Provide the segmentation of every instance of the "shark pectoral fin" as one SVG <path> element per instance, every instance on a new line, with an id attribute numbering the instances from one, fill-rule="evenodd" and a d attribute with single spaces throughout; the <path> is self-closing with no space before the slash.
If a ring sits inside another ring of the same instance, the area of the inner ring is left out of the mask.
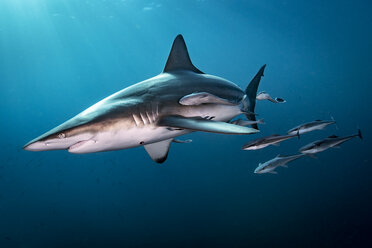
<path id="1" fill-rule="evenodd" d="M 160 126 L 176 127 L 177 128 L 188 129 L 196 131 L 200 131 L 216 133 L 229 134 L 247 134 L 256 133 L 260 131 L 258 130 L 247 127 L 231 124 L 224 122 L 215 121 L 206 119 L 198 118 L 190 118 L 179 116 L 165 116 L 158 121 L 157 125 Z"/>
<path id="2" fill-rule="evenodd" d="M 182 105 L 187 105 L 185 106 L 194 105 L 198 105 L 208 103 L 220 104 L 231 105 L 237 105 L 235 104 L 234 104 L 225 99 L 219 97 L 207 92 L 197 92 L 185 96 L 180 99 L 179 102 Z"/>
<path id="3" fill-rule="evenodd" d="M 281 167 L 287 168 L 289 167 L 285 164 L 280 166 L 283 166 Z"/>
<path id="4" fill-rule="evenodd" d="M 167 158 L 170 146 L 170 142 L 171 143 L 173 139 L 169 139 L 150 144 L 144 145 L 144 147 L 147 152 L 152 159 L 154 161 L 158 163 L 163 163 Z"/>

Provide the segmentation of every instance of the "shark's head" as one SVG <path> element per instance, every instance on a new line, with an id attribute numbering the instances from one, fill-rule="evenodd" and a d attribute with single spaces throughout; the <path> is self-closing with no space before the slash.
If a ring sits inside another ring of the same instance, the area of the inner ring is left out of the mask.
<path id="1" fill-rule="evenodd" d="M 97 141 L 97 131 L 106 127 L 107 125 L 107 115 L 111 113 L 110 108 L 96 104 L 74 117 L 70 119 L 40 136 L 32 140 L 25 145 L 23 149 L 30 151 L 62 150 L 67 150 L 73 153 L 82 153 L 89 152 Z M 110 121 L 113 122 L 112 118 Z"/>
<path id="2" fill-rule="evenodd" d="M 34 139 L 27 143 L 24 147 L 25 150 L 32 151 L 60 150 L 68 149 L 72 153 L 84 144 L 90 143 L 94 142 L 94 126 L 90 125 L 85 125 L 79 122 L 74 118 Z"/>

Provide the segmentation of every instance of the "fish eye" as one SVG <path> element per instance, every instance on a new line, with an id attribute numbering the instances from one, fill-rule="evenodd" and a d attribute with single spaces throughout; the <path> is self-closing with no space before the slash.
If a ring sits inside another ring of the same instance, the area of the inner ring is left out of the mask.
<path id="1" fill-rule="evenodd" d="M 58 133 L 58 138 L 62 139 L 65 138 L 65 134 L 64 133 L 60 133 L 59 135 Z"/>

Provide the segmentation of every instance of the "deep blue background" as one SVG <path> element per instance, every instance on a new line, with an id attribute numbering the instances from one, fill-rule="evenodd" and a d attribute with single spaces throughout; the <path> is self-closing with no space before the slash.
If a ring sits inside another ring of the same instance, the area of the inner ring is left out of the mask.
<path id="1" fill-rule="evenodd" d="M 372 65 L 371 1 L 191 1 L 89 0 L 83 1 L 53 0 L 0 0 L 0 7 L 0 131 L 0 247 L 247 247 L 371 247 L 372 220 L 371 145 L 371 99 Z M 142 148 L 94 154 L 76 155 L 63 151 L 33 153 L 21 150 L 25 143 L 83 110 L 106 96 L 132 84 L 161 73 L 173 40 L 178 33 L 183 33 L 193 62 L 200 70 L 229 79 L 244 88 L 262 64 L 267 63 L 266 72 L 259 89 L 286 99 L 288 103 L 275 105 L 269 102 L 258 102 L 257 111 L 266 121 L 261 134 L 254 136 L 231 136 L 215 134 L 196 133 L 186 136 L 193 139 L 192 144 L 173 144 L 167 162 L 162 165 L 154 164 Z M 288 169 L 278 168 L 279 175 L 257 175 L 252 172 L 259 162 L 267 161 L 278 154 L 295 154 L 300 146 L 332 134 L 345 135 L 355 133 L 358 125 L 362 129 L 364 140 L 352 140 L 335 149 L 319 154 L 318 159 L 306 158 L 293 162 Z M 271 147 L 257 151 L 243 151 L 239 148 L 250 139 L 274 133 L 283 133 L 294 126 L 307 121 L 330 118 L 330 113 L 337 121 L 338 125 L 302 136 L 300 140 L 285 141 L 280 147 Z"/>

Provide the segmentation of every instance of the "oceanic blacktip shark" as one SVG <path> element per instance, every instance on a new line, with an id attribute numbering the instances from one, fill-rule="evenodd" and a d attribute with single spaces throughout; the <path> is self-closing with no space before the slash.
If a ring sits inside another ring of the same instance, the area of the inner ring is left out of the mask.
<path id="1" fill-rule="evenodd" d="M 272 98 L 269 94 L 264 91 L 260 92 L 256 97 L 256 100 L 268 100 L 274 103 L 284 103 L 287 102 L 283 99 L 278 97 L 274 98 Z"/>
<path id="2" fill-rule="evenodd" d="M 123 149 L 143 146 L 154 161 L 161 163 L 166 160 L 171 142 L 176 137 L 195 131 L 229 134 L 250 134 L 258 132 L 256 124 L 252 124 L 253 128 L 226 123 L 238 115 L 243 114 L 251 121 L 256 121 L 254 112 L 256 100 L 257 89 L 264 71 L 265 64 L 258 72 L 244 91 L 235 84 L 223 78 L 203 73 L 192 64 L 183 37 L 179 34 L 174 41 L 163 72 L 156 76 L 126 88 L 100 101 L 69 120 L 31 141 L 24 146 L 25 150 L 33 151 L 60 150 L 66 149 L 72 153 L 88 153 Z"/>
<path id="3" fill-rule="evenodd" d="M 343 143 L 355 137 L 360 137 L 358 138 L 362 139 L 361 129 L 358 129 L 358 133 L 356 134 L 344 137 L 339 137 L 335 135 L 332 135 L 322 140 L 315 141 L 303 147 L 299 150 L 301 153 L 310 155 L 324 151 L 330 148 L 337 148 Z"/>
<path id="4" fill-rule="evenodd" d="M 335 121 L 335 120 L 328 121 L 316 120 L 311 122 L 302 124 L 293 128 L 288 131 L 288 134 L 293 134 L 297 133 L 302 134 L 310 132 L 316 130 L 321 130 L 325 128 L 326 126 L 337 123 Z"/>
<path id="5" fill-rule="evenodd" d="M 277 174 L 278 173 L 274 170 L 279 166 L 286 167 L 288 163 L 301 157 L 305 156 L 305 154 L 299 154 L 297 155 L 289 156 L 285 156 L 277 155 L 275 158 L 268 161 L 264 163 L 259 163 L 259 165 L 254 171 L 254 173 L 259 174 L 269 173 L 273 174 Z"/>
<path id="6" fill-rule="evenodd" d="M 280 135 L 276 134 L 260 138 L 253 140 L 245 144 L 242 148 L 244 150 L 256 150 L 264 148 L 270 145 L 279 145 L 280 142 L 290 139 L 294 137 L 298 137 L 299 139 L 299 135 L 297 132 L 296 134 L 284 135 Z"/>

